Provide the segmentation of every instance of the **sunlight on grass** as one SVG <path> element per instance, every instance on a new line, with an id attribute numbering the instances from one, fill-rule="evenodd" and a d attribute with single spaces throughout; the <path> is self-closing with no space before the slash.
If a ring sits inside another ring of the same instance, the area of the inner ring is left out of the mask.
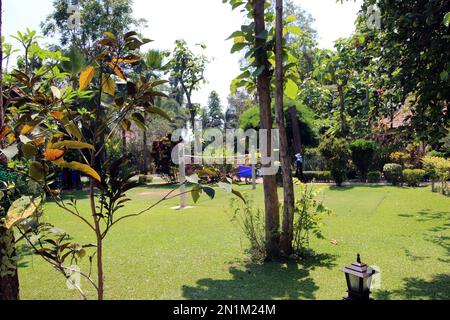
<path id="1" fill-rule="evenodd" d="M 147 215 L 129 220 L 115 228 L 105 243 L 105 268 L 106 298 L 111 299 L 341 299 L 345 294 L 345 280 L 339 269 L 356 259 L 356 254 L 360 253 L 364 262 L 382 269 L 382 289 L 374 292 L 376 299 L 427 299 L 431 298 L 450 299 L 450 292 L 443 287 L 449 280 L 450 226 L 450 199 L 430 192 L 428 188 L 409 188 L 360 186 L 343 188 L 323 187 L 323 197 L 326 205 L 335 211 L 333 215 L 327 218 L 324 230 L 325 240 L 313 239 L 311 245 L 317 256 L 301 263 L 259 265 L 250 263 L 243 253 L 247 243 L 241 232 L 230 220 L 229 195 L 218 189 L 216 199 L 211 201 L 205 196 L 191 209 L 183 211 L 169 210 L 178 203 L 176 199 L 163 204 Z M 63 278 L 37 257 L 27 256 L 20 263 L 21 294 L 24 299 L 78 299 L 77 294 L 67 289 Z M 76 235 L 79 242 L 95 242 L 88 230 L 74 218 L 61 211 L 50 202 L 46 207 L 46 218 L 58 227 Z M 132 213 L 159 199 L 165 190 L 147 187 L 134 190 L 130 195 L 134 200 L 125 208 L 123 213 Z M 261 185 L 256 192 L 248 186 L 240 186 L 239 190 L 253 196 L 257 204 L 263 205 Z M 78 194 L 80 209 L 88 213 L 88 203 L 83 194 Z M 87 290 L 91 298 L 95 298 L 93 290 Z M 87 258 L 83 267 L 88 268 Z M 329 240 L 337 240 L 336 246 Z"/>

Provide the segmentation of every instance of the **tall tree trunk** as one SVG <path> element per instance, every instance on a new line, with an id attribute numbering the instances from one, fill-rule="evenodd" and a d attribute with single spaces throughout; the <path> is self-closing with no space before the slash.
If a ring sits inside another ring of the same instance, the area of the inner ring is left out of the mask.
<path id="1" fill-rule="evenodd" d="M 4 264 L 0 266 L 0 300 L 19 300 L 19 281 L 18 277 L 17 266 L 15 262 L 11 261 L 11 263 L 16 267 L 13 269 L 5 268 Z M 12 257 L 15 255 L 14 244 L 14 235 L 12 231 L 9 231 L 4 228 L 0 227 L 0 264 L 4 261 L 4 254 Z M 0 132 L 2 130 L 5 123 L 4 118 L 3 85 L 2 86 L 3 78 L 3 45 L 0 40 Z M 2 38 L 2 0 L 0 0 L 0 39 Z M 0 140 L 0 148 L 4 142 Z M 7 253 L 11 253 L 11 256 Z"/>
<path id="2" fill-rule="evenodd" d="M 299 122 L 298 112 L 296 108 L 294 107 L 290 107 L 288 111 L 290 115 L 292 124 L 292 131 L 294 143 L 294 154 L 297 154 L 302 152 L 302 145 L 301 132 Z"/>
<path id="3" fill-rule="evenodd" d="M 283 213 L 282 233 L 280 240 L 280 247 L 285 255 L 291 255 L 293 252 L 293 231 L 294 215 L 295 199 L 293 187 L 292 170 L 288 149 L 288 141 L 285 126 L 284 101 L 283 97 L 284 93 L 283 46 L 283 0 L 276 0 L 276 50 L 275 54 L 276 58 L 276 95 L 275 110 L 277 126 L 279 130 L 280 142 L 280 152 L 283 183 L 284 200 Z"/>
<path id="4" fill-rule="evenodd" d="M 347 123 L 345 115 L 345 102 L 344 98 L 343 87 L 340 85 L 338 85 L 339 100 L 340 106 L 340 110 L 341 130 L 341 135 L 344 136 L 345 136 L 347 129 Z"/>
<path id="5" fill-rule="evenodd" d="M 266 260 L 278 259 L 281 255 L 279 245 L 279 229 L 280 225 L 279 208 L 279 203 L 277 191 L 276 175 L 264 175 L 263 180 L 264 185 L 266 234 Z M 271 110 L 271 82 L 270 63 L 269 63 L 266 50 L 260 50 L 256 57 L 257 66 L 265 66 L 264 71 L 257 77 L 257 87 L 260 110 L 261 125 L 261 129 L 268 129 L 268 155 L 270 158 L 272 153 L 271 132 L 273 124 Z M 253 0 L 254 9 L 255 35 L 262 34 L 265 30 L 265 17 L 264 12 L 265 0 Z M 266 44 L 266 40 L 258 38 L 255 41 L 255 46 L 264 48 Z"/>
<path id="6" fill-rule="evenodd" d="M 147 129 L 144 129 L 143 132 L 143 169 L 142 173 L 144 174 L 148 174 L 148 149 L 147 142 L 148 144 L 147 137 Z M 148 117 L 147 113 L 144 114 L 145 125 L 147 125 L 147 121 Z"/>
<path id="7" fill-rule="evenodd" d="M 0 262 L 3 265 L 0 265 L 0 300 L 20 300 L 19 291 L 19 281 L 16 262 L 11 259 L 15 256 L 14 241 L 14 236 L 13 232 L 4 228 L 0 227 Z M 9 260 L 14 267 L 13 268 L 9 268 L 2 263 L 6 260 Z"/>

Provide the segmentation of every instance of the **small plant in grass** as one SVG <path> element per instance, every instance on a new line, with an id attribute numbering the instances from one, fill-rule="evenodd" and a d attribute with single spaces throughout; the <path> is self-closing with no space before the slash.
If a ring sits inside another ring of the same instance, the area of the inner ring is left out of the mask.
<path id="1" fill-rule="evenodd" d="M 372 172 L 368 172 L 367 179 L 369 183 L 377 183 L 381 181 L 382 177 L 382 173 L 378 171 L 370 171 Z"/>
<path id="2" fill-rule="evenodd" d="M 386 164 L 383 169 L 384 174 L 387 181 L 392 184 L 394 185 L 398 185 L 402 183 L 403 181 L 403 170 L 402 166 L 398 164 L 390 163 L 391 164 Z"/>
<path id="3" fill-rule="evenodd" d="M 253 201 L 246 194 L 242 194 L 246 201 L 244 203 L 233 198 L 230 205 L 231 209 L 233 212 L 232 221 L 236 223 L 243 232 L 248 240 L 250 244 L 248 251 L 248 253 L 253 261 L 258 262 L 262 262 L 265 258 L 265 213 L 260 208 L 256 207 Z"/>
<path id="4" fill-rule="evenodd" d="M 424 170 L 418 169 L 405 169 L 403 172 L 403 177 L 406 184 L 411 187 L 418 187 L 421 182 L 423 182 L 426 173 Z"/>
<path id="5" fill-rule="evenodd" d="M 323 221 L 324 216 L 331 214 L 331 210 L 324 206 L 322 201 L 317 198 L 319 198 L 320 190 L 315 190 L 307 185 L 296 181 L 299 186 L 300 190 L 298 191 L 295 209 L 294 236 L 294 244 L 295 252 L 302 257 L 309 247 L 310 237 L 314 236 L 320 239 L 324 238 L 322 233 Z"/>

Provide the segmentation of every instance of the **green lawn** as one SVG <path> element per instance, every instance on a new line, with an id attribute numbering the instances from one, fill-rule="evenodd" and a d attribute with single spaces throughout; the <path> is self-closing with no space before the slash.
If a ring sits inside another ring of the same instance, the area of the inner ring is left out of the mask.
<path id="1" fill-rule="evenodd" d="M 203 196 L 194 208 L 180 212 L 169 209 L 177 203 L 175 199 L 162 205 L 147 215 L 127 221 L 113 230 L 105 244 L 106 299 L 341 299 L 346 290 L 344 276 L 338 269 L 355 260 L 357 253 L 361 253 L 363 261 L 379 267 L 382 272 L 382 289 L 375 292 L 374 297 L 378 299 L 450 299 L 450 199 L 430 192 L 428 188 L 405 188 L 372 186 L 359 186 L 339 189 L 332 187 L 323 187 L 323 195 L 326 205 L 334 210 L 334 214 L 326 219 L 324 230 L 325 240 L 312 240 L 311 247 L 317 253 L 316 257 L 301 264 L 269 264 L 261 265 L 249 263 L 244 253 L 247 243 L 241 232 L 230 220 L 229 195 L 218 190 L 216 199 L 212 201 Z M 20 271 L 22 299 L 78 299 L 78 294 L 66 288 L 64 279 L 38 257 L 24 257 Z M 76 236 L 79 242 L 94 242 L 88 230 L 74 218 L 61 211 L 52 203 L 46 206 L 46 219 Z M 130 195 L 135 200 L 126 208 L 125 212 L 134 212 L 159 198 L 163 190 L 150 188 L 135 189 Z M 262 186 L 256 192 L 246 185 L 241 190 L 254 197 L 256 203 L 262 206 Z M 88 209 L 87 201 L 79 201 L 81 209 Z M 88 289 L 91 298 L 95 298 L 93 291 Z M 330 240 L 337 240 L 337 245 L 330 244 Z"/>

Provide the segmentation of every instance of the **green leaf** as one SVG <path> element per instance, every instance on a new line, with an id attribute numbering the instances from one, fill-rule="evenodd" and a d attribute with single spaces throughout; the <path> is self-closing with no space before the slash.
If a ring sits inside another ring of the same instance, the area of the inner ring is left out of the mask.
<path id="1" fill-rule="evenodd" d="M 286 17 L 285 22 L 285 24 L 287 24 L 297 21 L 297 17 L 293 15 L 289 15 L 291 16 Z"/>
<path id="2" fill-rule="evenodd" d="M 150 114 L 155 114 L 160 116 L 169 121 L 173 121 L 172 120 L 167 113 L 163 110 L 157 107 L 151 107 L 153 106 L 146 108 L 147 112 Z"/>
<path id="3" fill-rule="evenodd" d="M 42 181 L 45 179 L 46 175 L 46 171 L 44 165 L 39 162 L 35 161 L 31 163 L 29 169 L 29 175 L 33 180 L 38 181 Z"/>
<path id="4" fill-rule="evenodd" d="M 65 127 L 66 131 L 73 137 L 77 138 L 78 140 L 82 140 L 82 136 L 81 132 L 78 127 L 74 122 L 69 122 Z"/>
<path id="5" fill-rule="evenodd" d="M 288 79 L 286 83 L 285 91 L 286 97 L 287 95 L 290 99 L 294 100 L 298 97 L 297 96 L 299 89 L 297 85 L 293 80 L 289 79 Z"/>
<path id="6" fill-rule="evenodd" d="M 248 45 L 244 42 L 239 42 L 241 43 L 235 43 L 232 48 L 231 51 L 232 54 L 236 52 L 240 51 L 245 47 Z"/>
<path id="7" fill-rule="evenodd" d="M 21 150 L 25 158 L 29 160 L 36 156 L 38 152 L 37 148 L 32 144 L 31 143 L 27 143 L 22 145 Z"/>
<path id="8" fill-rule="evenodd" d="M 300 28 L 300 27 L 293 25 L 289 25 L 284 28 L 284 34 L 289 33 L 293 33 L 291 34 L 297 35 L 299 36 L 303 34 Z"/>
<path id="9" fill-rule="evenodd" d="M 254 77 L 258 77 L 264 72 L 265 68 L 265 66 L 263 65 L 259 67 L 258 67 L 253 74 Z"/>
<path id="10" fill-rule="evenodd" d="M 450 12 L 448 12 L 444 17 L 444 25 L 447 27 L 449 27 L 450 23 Z"/>
<path id="11" fill-rule="evenodd" d="M 200 194 L 201 190 L 199 186 L 197 185 L 196 185 L 192 188 L 191 192 L 192 198 L 195 204 L 196 203 L 197 203 L 200 197 Z"/>
<path id="12" fill-rule="evenodd" d="M 142 130 L 146 130 L 147 128 L 146 129 L 145 119 L 142 114 L 138 113 L 133 113 L 132 118 L 136 125 Z"/>
<path id="13" fill-rule="evenodd" d="M 242 194 L 238 191 L 234 190 L 232 190 L 232 193 L 236 196 L 240 198 L 245 204 L 246 202 L 246 201 Z"/>
<path id="14" fill-rule="evenodd" d="M 241 31 L 236 31 L 232 33 L 226 40 L 228 40 L 238 37 L 245 36 L 245 33 Z"/>
<path id="15" fill-rule="evenodd" d="M 254 37 L 258 39 L 266 40 L 268 36 L 268 32 L 269 31 L 265 30 L 263 31 L 259 34 Z"/>
<path id="16" fill-rule="evenodd" d="M 212 188 L 207 186 L 203 186 L 202 188 L 204 192 L 208 195 L 211 200 L 214 199 L 215 195 L 215 190 Z"/>

